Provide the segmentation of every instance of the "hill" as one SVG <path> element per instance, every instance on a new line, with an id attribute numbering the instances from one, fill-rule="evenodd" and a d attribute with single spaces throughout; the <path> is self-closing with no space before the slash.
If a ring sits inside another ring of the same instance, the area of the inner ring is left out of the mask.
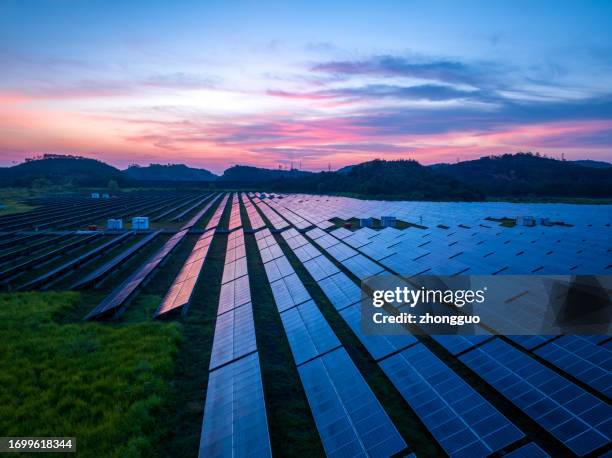
<path id="1" fill-rule="evenodd" d="M 612 168 L 612 163 L 603 161 L 589 160 L 576 160 L 571 162 L 574 164 L 579 165 L 587 167 L 598 168 Z"/>
<path id="2" fill-rule="evenodd" d="M 205 169 L 192 168 L 182 164 L 170 164 L 166 165 L 158 164 L 151 164 L 145 167 L 135 165 L 128 168 L 123 172 L 131 179 L 141 181 L 213 181 L 217 179 L 216 175 Z"/>
<path id="3" fill-rule="evenodd" d="M 285 179 L 288 178 L 298 178 L 313 175 L 313 173 L 293 169 L 291 170 L 281 170 L 260 168 L 248 166 L 233 166 L 224 171 L 223 175 L 219 177 L 219 181 L 243 182 L 247 182 L 251 183 Z"/>
<path id="4" fill-rule="evenodd" d="M 557 197 L 586 197 L 595 198 L 612 196 L 612 168 L 587 167 L 570 161 L 557 160 L 530 153 L 519 153 L 485 157 L 476 160 L 460 162 L 455 164 L 439 165 L 434 169 L 438 175 L 455 179 L 478 189 L 485 195 L 493 197 L 522 197 L 526 196 Z"/>
<path id="5" fill-rule="evenodd" d="M 53 185 L 94 186 L 107 186 L 110 180 L 114 180 L 120 184 L 126 182 L 124 175 L 116 168 L 97 160 L 76 156 L 46 154 L 41 157 L 26 159 L 25 162 L 9 168 L 4 168 L 0 173 L 0 182 L 3 187 L 24 187 Z"/>
<path id="6" fill-rule="evenodd" d="M 395 161 L 375 160 L 344 168 L 336 172 L 323 172 L 305 177 L 288 180 L 271 182 L 270 187 L 277 191 L 291 191 L 325 193 L 353 193 L 361 195 L 376 197 L 391 197 L 416 200 L 476 200 L 483 199 L 484 195 L 476 189 L 454 178 L 437 174 L 437 172 L 411 160 L 401 160 Z"/>

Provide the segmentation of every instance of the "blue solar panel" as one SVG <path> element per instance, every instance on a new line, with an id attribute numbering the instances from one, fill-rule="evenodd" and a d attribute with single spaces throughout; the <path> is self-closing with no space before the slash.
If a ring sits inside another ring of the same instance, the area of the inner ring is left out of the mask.
<path id="1" fill-rule="evenodd" d="M 283 324 L 296 364 L 299 365 L 311 359 L 321 355 L 341 345 L 338 339 L 321 313 L 313 301 L 309 301 L 281 313 L 281 317 Z"/>
<path id="2" fill-rule="evenodd" d="M 452 456 L 486 456 L 522 438 L 524 434 L 424 346 L 420 343 L 407 349 L 380 362 L 381 367 L 393 383 L 447 453 Z"/>
<path id="3" fill-rule="evenodd" d="M 405 449 L 406 445 L 388 416 L 359 372 L 343 347 L 333 351 L 299 366 L 298 370 L 327 456 L 336 457 L 368 456 L 375 457 L 388 457 Z"/>
<path id="4" fill-rule="evenodd" d="M 476 346 L 478 344 L 483 342 L 493 337 L 490 335 L 465 335 L 467 336 L 459 335 L 432 335 L 431 337 L 437 342 L 449 351 L 452 355 L 456 355 Z"/>
<path id="5" fill-rule="evenodd" d="M 582 456 L 610 442 L 612 423 L 612 407 L 572 383 L 500 339 L 495 339 L 461 356 L 460 359 L 473 370 L 575 453 Z"/>
<path id="6" fill-rule="evenodd" d="M 506 458 L 547 458 L 550 456 L 545 452 L 535 443 L 531 442 L 503 456 Z"/>
<path id="7" fill-rule="evenodd" d="M 247 303 L 217 317 L 209 370 L 211 370 L 235 360 L 257 350 L 254 323 L 251 303 Z"/>
<path id="8" fill-rule="evenodd" d="M 318 282 L 318 284 L 328 299 L 337 310 L 341 310 L 361 300 L 361 290 L 347 275 L 342 272 L 339 272 Z"/>
<path id="9" fill-rule="evenodd" d="M 357 303 L 340 311 L 341 315 L 356 335 L 360 341 L 367 349 L 373 359 L 378 360 L 392 353 L 404 348 L 417 342 L 417 339 L 406 331 L 406 335 L 368 335 L 364 334 L 361 328 L 361 303 Z"/>
<path id="10" fill-rule="evenodd" d="M 528 335 L 519 335 L 515 336 L 507 336 L 512 340 L 524 348 L 530 350 L 551 340 L 555 338 L 555 336 L 542 336 L 534 335 L 536 336 Z"/>
<path id="11" fill-rule="evenodd" d="M 207 390 L 199 452 L 199 457 L 204 458 L 240 456 L 272 457 L 271 453 L 264 397 L 258 354 L 254 353 L 210 373 Z"/>
<path id="12" fill-rule="evenodd" d="M 564 336 L 547 344 L 534 352 L 541 357 L 609 397 L 612 395 L 612 352 L 606 349 L 578 336 Z"/>

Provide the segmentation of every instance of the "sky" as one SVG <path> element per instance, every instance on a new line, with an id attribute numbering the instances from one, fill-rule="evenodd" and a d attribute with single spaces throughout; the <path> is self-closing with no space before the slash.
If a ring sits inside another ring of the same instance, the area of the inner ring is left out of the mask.
<path id="1" fill-rule="evenodd" d="M 122 168 L 134 163 L 182 163 L 219 172 L 234 164 L 321 170 L 376 159 L 411 158 L 425 164 L 472 159 L 491 154 L 530 151 L 568 159 L 612 160 L 612 2 L 506 1 L 264 1 L 187 1 L 1 0 L 0 5 L 0 166 L 7 166 L 43 153 L 70 153 L 96 158 Z"/>

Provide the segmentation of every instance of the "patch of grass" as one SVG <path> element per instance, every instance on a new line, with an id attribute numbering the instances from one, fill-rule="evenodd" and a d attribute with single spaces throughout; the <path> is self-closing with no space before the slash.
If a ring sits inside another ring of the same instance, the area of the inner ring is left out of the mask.
<path id="1" fill-rule="evenodd" d="M 171 382 L 174 374 L 174 360 L 180 340 L 180 324 L 147 322 L 127 325 L 111 325 L 107 323 L 61 323 L 56 319 L 69 313 L 81 300 L 78 292 L 0 294 L 0 383 L 3 388 L 0 392 L 0 431 L 7 436 L 76 436 L 79 456 L 90 457 L 108 456 L 114 457 L 161 456 L 159 438 L 168 434 L 166 414 L 172 403 L 174 392 Z"/>

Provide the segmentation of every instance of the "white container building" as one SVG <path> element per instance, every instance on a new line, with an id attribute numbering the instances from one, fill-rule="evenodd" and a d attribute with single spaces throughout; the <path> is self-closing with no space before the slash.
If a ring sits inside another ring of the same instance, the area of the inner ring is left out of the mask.
<path id="1" fill-rule="evenodd" d="M 148 230 L 149 228 L 149 218 L 140 216 L 138 217 L 133 217 L 132 220 L 132 229 L 135 230 Z"/>
<path id="2" fill-rule="evenodd" d="M 108 219 L 107 222 L 107 230 L 119 230 L 123 229 L 123 223 L 122 219 Z"/>

